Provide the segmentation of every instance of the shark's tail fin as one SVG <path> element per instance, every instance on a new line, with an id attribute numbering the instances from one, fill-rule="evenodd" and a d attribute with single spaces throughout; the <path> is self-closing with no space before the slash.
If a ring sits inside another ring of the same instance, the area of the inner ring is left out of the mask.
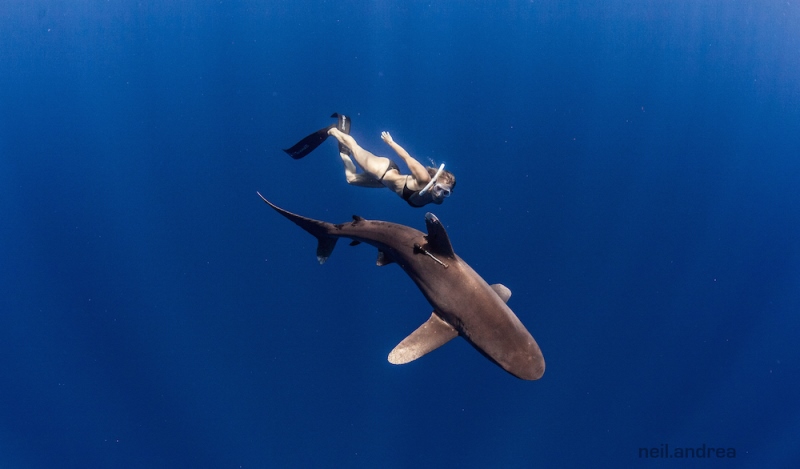
<path id="1" fill-rule="evenodd" d="M 287 211 L 273 204 L 257 192 L 257 193 L 262 200 L 279 213 L 299 226 L 317 238 L 318 244 L 316 253 L 319 263 L 323 264 L 330 256 L 335 247 L 338 237 L 329 234 L 333 225 L 329 223 L 304 217 Z"/>

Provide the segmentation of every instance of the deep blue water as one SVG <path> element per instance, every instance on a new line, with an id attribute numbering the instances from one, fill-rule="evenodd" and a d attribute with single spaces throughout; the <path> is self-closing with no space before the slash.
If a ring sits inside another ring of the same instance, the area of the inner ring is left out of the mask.
<path id="1" fill-rule="evenodd" d="M 389 2 L 5 0 L 0 6 L 0 394 L 0 468 L 291 467 L 800 467 L 800 347 L 800 6 L 796 2 L 680 1 Z M 542 380 L 526 383 L 506 373 L 459 339 L 407 366 L 389 365 L 387 353 L 430 315 L 430 306 L 397 266 L 376 267 L 374 248 L 341 244 L 323 267 L 316 263 L 313 238 L 262 204 L 256 190 L 293 213 L 344 223 L 354 214 L 424 228 L 424 209 L 412 209 L 390 192 L 347 186 L 333 141 L 298 162 L 279 151 L 329 122 L 332 111 L 351 115 L 353 136 L 367 149 L 389 155 L 379 133 L 385 129 L 421 161 L 444 161 L 459 179 L 452 198 L 432 209 L 446 225 L 456 252 L 491 283 L 502 282 L 514 292 L 509 304 L 541 345 L 548 367 Z M 736 458 L 643 459 L 638 451 L 660 446 L 733 448 Z"/>

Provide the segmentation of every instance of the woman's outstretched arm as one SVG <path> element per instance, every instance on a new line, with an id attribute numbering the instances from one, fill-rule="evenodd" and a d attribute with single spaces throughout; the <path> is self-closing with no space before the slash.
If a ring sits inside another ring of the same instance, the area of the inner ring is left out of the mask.
<path id="1" fill-rule="evenodd" d="M 426 168 L 426 167 L 413 158 L 406 150 L 394 141 L 389 132 L 383 131 L 381 137 L 397 154 L 405 163 L 411 172 L 412 176 L 421 187 L 428 183 L 431 177 Z"/>

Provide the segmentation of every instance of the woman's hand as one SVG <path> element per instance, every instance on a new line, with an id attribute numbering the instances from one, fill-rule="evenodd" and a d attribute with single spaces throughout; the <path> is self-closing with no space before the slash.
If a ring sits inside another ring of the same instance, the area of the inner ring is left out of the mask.
<path id="1" fill-rule="evenodd" d="M 385 131 L 384 130 L 381 134 L 381 137 L 384 142 L 388 144 L 390 144 L 394 143 L 394 142 L 389 132 Z"/>

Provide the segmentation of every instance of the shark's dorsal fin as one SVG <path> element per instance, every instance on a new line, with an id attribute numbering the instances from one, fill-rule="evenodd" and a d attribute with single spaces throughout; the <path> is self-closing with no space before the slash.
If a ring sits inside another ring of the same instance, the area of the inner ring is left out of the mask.
<path id="1" fill-rule="evenodd" d="M 394 261 L 392 258 L 383 251 L 379 250 L 377 259 L 376 264 L 378 266 L 384 266 L 393 263 Z"/>
<path id="2" fill-rule="evenodd" d="M 428 233 L 426 237 L 427 242 L 425 249 L 431 253 L 438 256 L 442 256 L 453 259 L 455 255 L 448 236 L 443 226 L 437 217 L 433 214 L 429 212 L 425 216 Z"/>
<path id="3" fill-rule="evenodd" d="M 512 294 L 510 289 L 503 285 L 498 283 L 490 286 L 506 304 L 507 303 Z"/>
<path id="4" fill-rule="evenodd" d="M 353 220 L 353 224 L 357 224 L 355 223 L 366 221 L 363 217 L 356 215 L 354 215 L 352 216 Z"/>
<path id="5" fill-rule="evenodd" d="M 449 324 L 434 313 L 432 313 L 430 318 L 395 347 L 388 356 L 388 361 L 393 364 L 405 364 L 415 360 L 436 349 L 443 345 L 457 336 L 458 332 Z"/>

